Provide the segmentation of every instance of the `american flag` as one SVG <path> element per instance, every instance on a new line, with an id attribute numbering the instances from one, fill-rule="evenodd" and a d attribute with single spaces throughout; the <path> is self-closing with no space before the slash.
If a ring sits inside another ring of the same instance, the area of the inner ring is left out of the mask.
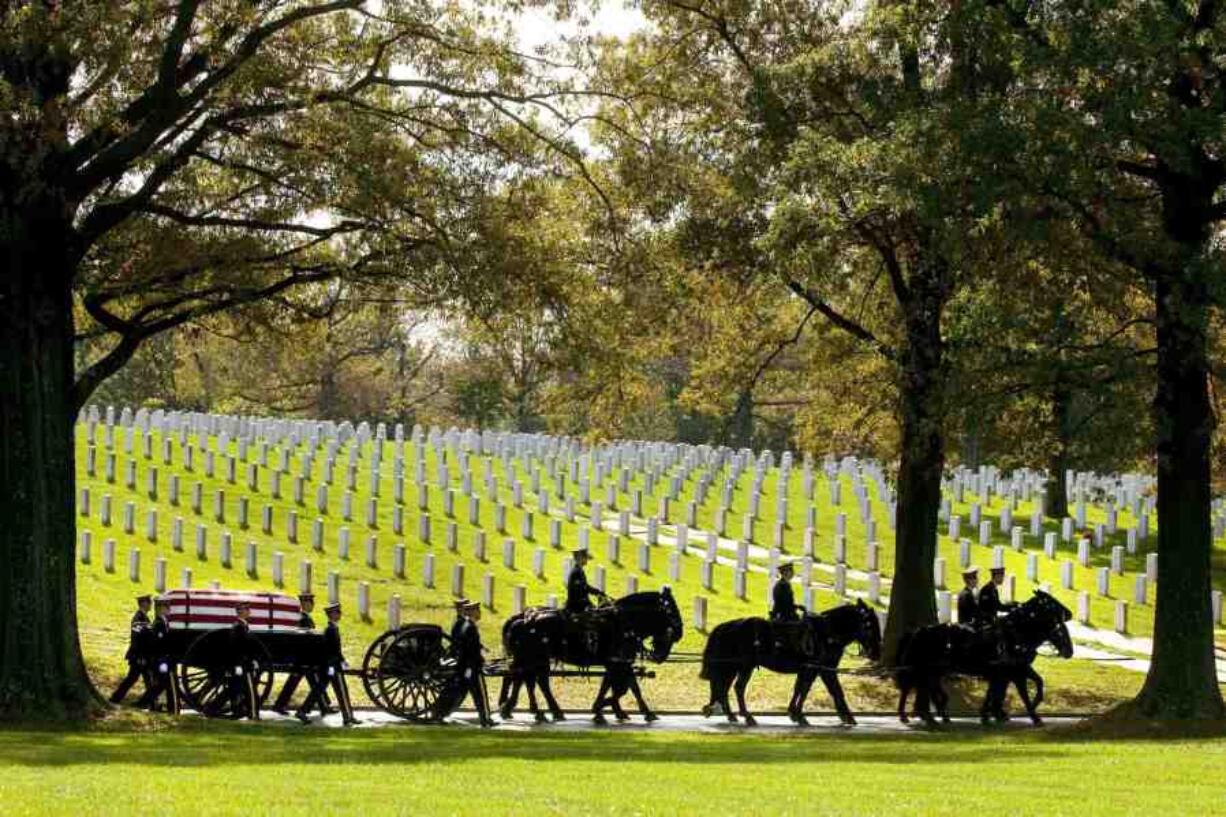
<path id="1" fill-rule="evenodd" d="M 217 590 L 180 589 L 168 591 L 157 598 L 170 603 L 168 616 L 171 627 L 177 629 L 204 630 L 219 629 L 231 626 L 237 620 L 236 607 L 240 601 L 246 601 L 251 607 L 249 623 L 253 631 L 297 630 L 302 607 L 296 597 L 278 593 Z"/>

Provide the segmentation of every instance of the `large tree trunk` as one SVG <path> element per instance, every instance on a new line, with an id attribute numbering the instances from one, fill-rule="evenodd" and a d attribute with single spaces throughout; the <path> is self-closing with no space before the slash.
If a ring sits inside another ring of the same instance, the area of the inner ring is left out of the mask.
<path id="1" fill-rule="evenodd" d="M 1211 604 L 1210 444 L 1214 421 L 1209 400 L 1206 345 L 1208 292 L 1199 284 L 1200 274 L 1193 273 L 1161 279 L 1156 283 L 1157 369 L 1158 384 L 1154 407 L 1157 441 L 1158 580 L 1155 606 L 1154 647 L 1151 667 L 1134 705 L 1143 715 L 1159 718 L 1220 718 L 1226 715 L 1215 672 Z"/>
<path id="2" fill-rule="evenodd" d="M 1045 486 L 1044 513 L 1049 518 L 1060 520 L 1068 516 L 1068 491 L 1066 474 L 1069 462 L 1071 426 L 1070 422 L 1071 392 L 1065 383 L 1058 381 L 1052 389 L 1053 430 L 1056 438 L 1055 445 L 1048 463 L 1048 473 Z"/>
<path id="3" fill-rule="evenodd" d="M 0 237 L 5 271 L 0 277 L 0 520 L 0 660 L 0 719 L 73 718 L 85 716 L 99 701 L 86 674 L 78 641 L 74 565 L 74 412 L 71 402 L 73 381 L 71 277 L 68 250 L 71 229 L 64 209 L 54 197 L 33 201 L 6 196 L 0 202 Z"/>
<path id="4" fill-rule="evenodd" d="M 943 303 L 939 287 L 917 280 L 912 302 L 904 305 L 908 341 L 902 351 L 900 401 L 902 434 L 896 518 L 895 568 L 882 656 L 887 665 L 895 664 L 898 644 L 903 635 L 936 621 L 935 588 L 933 570 L 937 549 L 937 536 L 944 457 L 941 402 L 945 374 L 940 326 Z"/>

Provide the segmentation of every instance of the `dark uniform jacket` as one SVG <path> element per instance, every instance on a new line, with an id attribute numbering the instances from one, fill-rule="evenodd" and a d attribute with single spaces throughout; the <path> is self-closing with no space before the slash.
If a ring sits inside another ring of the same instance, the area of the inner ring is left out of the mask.
<path id="1" fill-rule="evenodd" d="M 325 627 L 323 635 L 324 639 L 323 657 L 326 666 L 342 668 L 346 663 L 343 655 L 339 627 L 336 622 L 329 621 Z"/>
<path id="2" fill-rule="evenodd" d="M 246 672 L 252 669 L 252 665 L 256 657 L 253 638 L 251 637 L 249 624 L 239 618 L 231 627 L 229 643 L 230 655 L 236 666 L 242 666 Z"/>
<path id="3" fill-rule="evenodd" d="M 974 626 L 977 622 L 979 617 L 978 612 L 978 602 L 974 590 L 965 587 L 959 594 L 957 600 L 958 623 L 967 626 Z"/>
<path id="4" fill-rule="evenodd" d="M 148 614 L 139 609 L 134 613 L 131 623 L 129 646 L 125 654 L 125 660 L 132 663 L 145 660 L 147 656 L 147 648 L 150 620 Z"/>
<path id="5" fill-rule="evenodd" d="M 990 582 L 979 591 L 978 600 L 978 626 L 987 626 L 994 623 L 999 613 L 1008 609 L 1012 606 L 1001 601 L 997 585 Z"/>
<path id="6" fill-rule="evenodd" d="M 799 617 L 793 591 L 790 582 L 781 578 L 774 585 L 772 592 L 772 607 L 770 611 L 770 620 L 775 621 L 798 621 Z"/>
<path id="7" fill-rule="evenodd" d="M 313 620 L 309 614 L 305 612 L 301 612 L 298 626 L 303 629 L 314 630 L 315 626 Z"/>
<path id="8" fill-rule="evenodd" d="M 168 617 L 160 616 L 155 619 L 147 634 L 146 650 L 151 662 L 156 665 L 163 662 L 170 663 L 170 657 L 167 645 L 167 640 L 170 630 Z"/>
<path id="9" fill-rule="evenodd" d="M 480 669 L 483 665 L 482 648 L 479 630 L 476 624 L 467 618 L 459 617 L 454 623 L 451 631 L 452 653 L 461 669 Z"/>
<path id="10" fill-rule="evenodd" d="M 573 613 L 583 612 L 591 608 L 590 595 L 602 595 L 598 590 L 587 583 L 585 573 L 581 567 L 575 566 L 572 570 L 567 581 L 567 594 L 565 606 L 566 612 Z"/>

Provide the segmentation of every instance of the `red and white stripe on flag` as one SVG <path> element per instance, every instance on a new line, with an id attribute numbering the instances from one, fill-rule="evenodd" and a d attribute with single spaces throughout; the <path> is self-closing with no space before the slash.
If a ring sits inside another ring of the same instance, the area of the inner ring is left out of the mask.
<path id="1" fill-rule="evenodd" d="M 285 594 L 238 591 L 178 589 L 166 592 L 158 598 L 169 601 L 168 619 L 172 627 L 182 629 L 218 629 L 231 626 L 237 619 L 236 607 L 243 600 L 250 605 L 249 623 L 252 629 L 258 631 L 297 629 L 301 613 L 301 605 L 297 598 Z"/>

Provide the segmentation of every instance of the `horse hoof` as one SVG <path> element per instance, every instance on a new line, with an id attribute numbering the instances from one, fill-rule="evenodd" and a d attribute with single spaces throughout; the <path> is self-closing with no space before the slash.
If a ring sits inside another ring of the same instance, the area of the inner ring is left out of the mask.
<path id="1" fill-rule="evenodd" d="M 554 712 L 552 717 L 554 722 L 559 722 L 567 720 L 566 715 L 561 711 Z"/>
<path id="2" fill-rule="evenodd" d="M 710 717 L 713 713 L 713 707 L 709 704 L 702 707 L 701 713 L 704 718 Z"/>
<path id="3" fill-rule="evenodd" d="M 644 718 L 645 722 L 653 722 L 659 720 L 659 716 L 653 712 L 649 711 L 644 714 Z"/>
<path id="4" fill-rule="evenodd" d="M 628 721 L 630 716 L 624 712 L 615 713 L 615 717 L 618 722 L 624 722 Z"/>
<path id="5" fill-rule="evenodd" d="M 942 718 L 942 723 L 946 724 L 950 724 L 951 720 L 949 716 L 947 715 L 943 715 Z"/>
<path id="6" fill-rule="evenodd" d="M 736 715 L 732 713 L 728 713 L 726 717 L 727 717 L 728 722 L 734 724 L 738 723 L 738 719 Z"/>
<path id="7" fill-rule="evenodd" d="M 548 720 L 546 716 L 543 712 L 537 712 L 534 717 L 535 722 L 539 724 L 544 723 Z"/>
<path id="8" fill-rule="evenodd" d="M 594 724 L 602 726 L 608 724 L 607 720 L 603 714 L 598 713 L 593 716 L 592 720 Z"/>
<path id="9" fill-rule="evenodd" d="M 511 720 L 515 717 L 513 711 L 507 708 L 499 709 L 499 715 L 501 719 L 506 720 Z"/>
<path id="10" fill-rule="evenodd" d="M 902 714 L 898 717 L 901 723 L 906 724 L 910 722 L 909 716 L 905 715 L 906 714 Z"/>
<path id="11" fill-rule="evenodd" d="M 751 714 L 747 714 L 742 717 L 744 717 L 744 721 L 747 726 L 756 726 L 757 722 L 755 718 Z"/>
<path id="12" fill-rule="evenodd" d="M 1041 717 L 1037 716 L 1032 716 L 1032 722 L 1035 727 L 1040 727 L 1044 726 L 1044 722 Z"/>
<path id="13" fill-rule="evenodd" d="M 810 723 L 807 718 L 807 717 L 802 714 L 798 714 L 795 719 L 795 723 L 799 726 L 806 727 L 810 725 Z"/>
<path id="14" fill-rule="evenodd" d="M 841 718 L 842 723 L 847 726 L 851 727 L 857 725 L 856 719 L 852 716 L 848 716 Z"/>

